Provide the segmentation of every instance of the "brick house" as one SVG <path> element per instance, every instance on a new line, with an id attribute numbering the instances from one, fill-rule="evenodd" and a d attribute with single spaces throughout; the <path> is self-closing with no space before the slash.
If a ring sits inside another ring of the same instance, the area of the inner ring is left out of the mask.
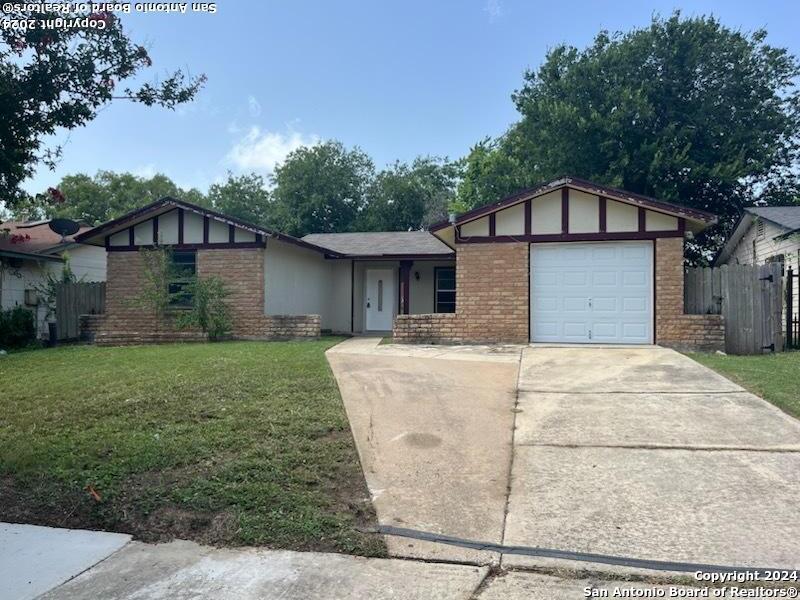
<path id="1" fill-rule="evenodd" d="M 80 242 L 104 246 L 108 253 L 107 313 L 89 325 L 97 330 L 98 343 L 126 343 L 192 337 L 198 334 L 177 332 L 132 307 L 128 299 L 139 289 L 142 267 L 138 249 L 155 245 L 170 246 L 174 258 L 201 276 L 215 273 L 227 282 L 234 319 L 233 336 L 240 338 L 269 339 L 318 336 L 320 332 L 392 334 L 397 342 L 509 342 L 659 344 L 682 347 L 716 348 L 722 346 L 723 326 L 719 315 L 683 315 L 683 245 L 685 237 L 715 222 L 713 215 L 573 178 L 562 178 L 432 226 L 430 231 L 324 234 L 312 234 L 300 239 L 259 227 L 176 199 L 164 199 L 80 235 Z"/>

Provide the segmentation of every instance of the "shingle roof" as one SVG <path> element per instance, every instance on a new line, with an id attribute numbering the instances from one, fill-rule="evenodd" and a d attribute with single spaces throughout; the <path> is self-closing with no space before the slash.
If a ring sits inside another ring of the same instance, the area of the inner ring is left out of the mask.
<path id="1" fill-rule="evenodd" d="M 49 228 L 49 220 L 34 222 L 27 222 L 7 221 L 0 224 L 0 249 L 4 250 L 31 253 L 40 253 L 61 245 L 61 236 Z M 65 243 L 74 243 L 74 236 L 66 236 Z M 79 230 L 79 234 L 90 229 L 84 226 Z M 9 229 L 7 236 L 3 230 Z"/>
<path id="2" fill-rule="evenodd" d="M 746 211 L 773 222 L 790 230 L 800 229 L 800 205 L 796 206 L 759 207 L 749 207 L 745 209 Z"/>
<path id="3" fill-rule="evenodd" d="M 425 255 L 441 255 L 445 257 L 452 255 L 453 250 L 429 232 L 425 231 L 411 231 L 409 232 L 372 232 L 307 234 L 302 240 L 348 256 L 402 256 Z"/>

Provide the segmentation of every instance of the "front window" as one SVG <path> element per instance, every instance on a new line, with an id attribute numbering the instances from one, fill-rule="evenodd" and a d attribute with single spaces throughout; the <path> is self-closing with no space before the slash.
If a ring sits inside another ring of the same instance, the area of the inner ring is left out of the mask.
<path id="1" fill-rule="evenodd" d="M 191 290 L 191 285 L 196 275 L 196 251 L 175 251 L 171 253 L 171 263 L 170 280 L 168 286 L 168 291 L 170 295 L 170 305 L 179 308 L 191 306 L 193 301 Z"/>
<path id="2" fill-rule="evenodd" d="M 435 313 L 454 313 L 456 305 L 456 290 L 455 267 L 437 267 L 435 270 L 435 288 L 434 292 L 435 308 Z"/>

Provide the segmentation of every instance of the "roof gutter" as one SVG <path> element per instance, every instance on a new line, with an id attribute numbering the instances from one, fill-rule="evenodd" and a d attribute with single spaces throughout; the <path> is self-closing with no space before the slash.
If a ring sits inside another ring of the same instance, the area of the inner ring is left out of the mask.
<path id="1" fill-rule="evenodd" d="M 0 249 L 0 256 L 4 257 L 21 259 L 24 260 L 43 261 L 52 262 L 64 262 L 63 258 L 57 256 L 45 255 L 33 253 L 11 251 L 9 250 Z"/>

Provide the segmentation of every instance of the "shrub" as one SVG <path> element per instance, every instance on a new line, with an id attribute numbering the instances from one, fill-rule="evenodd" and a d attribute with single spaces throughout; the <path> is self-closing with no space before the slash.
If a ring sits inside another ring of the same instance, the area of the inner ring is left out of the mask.
<path id="1" fill-rule="evenodd" d="M 32 344 L 36 338 L 35 317 L 33 312 L 20 306 L 11 309 L 0 311 L 0 348 L 21 348 Z"/>
<path id="2" fill-rule="evenodd" d="M 207 334 L 210 340 L 218 340 L 229 335 L 232 328 L 232 322 L 230 310 L 225 300 L 229 293 L 223 280 L 215 275 L 203 278 L 197 278 L 189 284 L 187 292 L 192 301 L 192 305 L 190 309 L 177 317 L 176 323 L 179 328 L 188 328 L 195 327 Z"/>

